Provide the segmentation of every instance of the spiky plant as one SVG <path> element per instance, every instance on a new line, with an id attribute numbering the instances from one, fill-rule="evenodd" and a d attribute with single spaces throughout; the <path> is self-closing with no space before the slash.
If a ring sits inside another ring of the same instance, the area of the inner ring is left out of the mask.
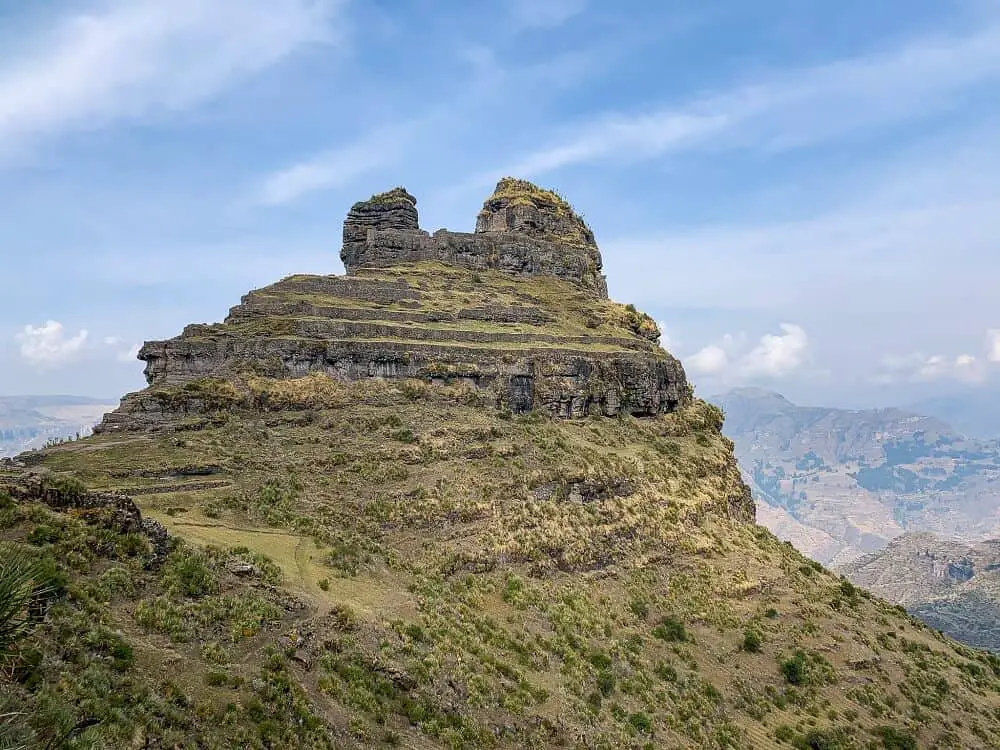
<path id="1" fill-rule="evenodd" d="M 31 603 L 46 596 L 52 589 L 44 569 L 37 558 L 24 548 L 11 545 L 0 545 L 0 663 L 6 662 L 14 656 L 18 642 L 27 634 L 31 626 Z"/>

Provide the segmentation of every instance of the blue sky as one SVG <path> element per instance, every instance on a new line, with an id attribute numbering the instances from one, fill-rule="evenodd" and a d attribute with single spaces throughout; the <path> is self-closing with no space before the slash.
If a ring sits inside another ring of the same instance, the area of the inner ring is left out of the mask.
<path id="1" fill-rule="evenodd" d="M 352 202 L 400 183 L 417 196 L 423 228 L 471 230 L 476 212 L 500 175 L 528 177 L 567 195 L 596 231 L 614 299 L 635 303 L 658 319 L 701 394 L 744 383 L 776 388 L 799 400 L 842 405 L 886 405 L 928 394 L 995 387 L 1000 379 L 1000 3 L 991 0 L 681 2 L 565 0 L 464 3 L 441 0 L 106 0 L 36 3 L 0 1 L 0 394 L 65 392 L 114 397 L 144 384 L 133 348 L 143 340 L 171 337 L 187 323 L 221 320 L 244 292 L 295 272 L 338 273 L 341 222 Z"/>

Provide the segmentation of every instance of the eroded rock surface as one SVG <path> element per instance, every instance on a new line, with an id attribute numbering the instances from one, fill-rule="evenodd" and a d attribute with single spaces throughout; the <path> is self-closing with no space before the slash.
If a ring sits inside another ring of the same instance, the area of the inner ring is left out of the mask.
<path id="1" fill-rule="evenodd" d="M 474 234 L 440 231 L 431 236 L 419 229 L 415 198 L 400 187 L 353 205 L 344 224 L 343 258 L 347 276 L 294 276 L 245 296 L 221 325 L 190 325 L 175 339 L 146 343 L 139 353 L 150 388 L 126 397 L 121 408 L 107 417 L 98 430 L 159 429 L 180 420 L 239 404 L 261 407 L 244 386 L 247 376 L 290 380 L 319 373 L 344 382 L 368 379 L 418 379 L 434 384 L 462 384 L 487 395 L 494 407 L 518 413 L 536 410 L 561 418 L 619 414 L 652 415 L 672 411 L 692 399 L 681 363 L 658 346 L 659 329 L 649 316 L 608 300 L 600 255 L 592 232 L 561 197 L 523 181 L 504 179 L 484 205 Z"/>
<path id="2" fill-rule="evenodd" d="M 475 234 L 439 230 L 432 235 L 419 228 L 415 198 L 400 187 L 354 205 L 345 222 L 341 258 L 349 274 L 363 267 L 386 267 L 408 262 L 436 260 L 476 270 L 494 269 L 522 276 L 551 276 L 577 284 L 607 299 L 606 279 L 602 274 L 602 259 L 592 232 L 563 198 L 524 181 L 504 178 L 478 215 Z"/>

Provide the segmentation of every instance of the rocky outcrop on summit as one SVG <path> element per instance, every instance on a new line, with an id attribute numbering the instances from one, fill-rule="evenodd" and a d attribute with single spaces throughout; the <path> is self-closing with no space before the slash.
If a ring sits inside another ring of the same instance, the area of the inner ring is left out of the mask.
<path id="1" fill-rule="evenodd" d="M 497 408 L 519 413 L 536 410 L 560 418 L 624 414 L 644 416 L 670 412 L 691 402 L 692 396 L 681 363 L 658 346 L 659 329 L 649 316 L 606 299 L 600 256 L 589 229 L 561 197 L 521 181 L 503 180 L 482 209 L 475 234 L 437 233 L 432 237 L 418 229 L 415 199 L 400 187 L 353 206 L 345 222 L 343 253 L 348 276 L 294 276 L 245 296 L 221 325 L 189 325 L 173 340 L 146 343 L 140 352 L 150 389 L 127 397 L 120 409 L 106 418 L 98 431 L 165 428 L 184 418 L 240 404 L 260 408 L 247 377 L 287 380 L 319 374 L 344 382 L 372 379 L 416 379 L 432 384 L 461 384 Z"/>
<path id="2" fill-rule="evenodd" d="M 478 217 L 475 234 L 439 230 L 432 235 L 419 228 L 415 198 L 401 187 L 354 204 L 345 222 L 341 258 L 349 275 L 364 267 L 384 268 L 407 262 L 436 260 L 480 271 L 493 269 L 520 276 L 550 276 L 573 282 L 607 299 L 607 282 L 602 273 L 602 259 L 592 232 L 563 198 L 526 181 L 506 178 L 499 182 L 494 193 L 486 202 Z"/>

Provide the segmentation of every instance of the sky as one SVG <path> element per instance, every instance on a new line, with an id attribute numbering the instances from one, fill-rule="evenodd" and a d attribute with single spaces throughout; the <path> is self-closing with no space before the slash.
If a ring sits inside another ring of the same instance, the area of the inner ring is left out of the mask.
<path id="1" fill-rule="evenodd" d="M 996 0 L 716 0 L 708 3 L 673 0 L 510 0 L 501 4 L 445 0 L 68 0 L 0 2 L 0 394 L 63 393 L 115 398 L 145 385 L 136 352 L 142 341 L 173 337 L 188 323 L 219 321 L 247 291 L 294 273 L 339 273 L 342 220 L 353 202 L 399 184 L 417 196 L 422 227 L 472 231 L 476 213 L 500 176 L 528 178 L 567 197 L 597 233 L 613 299 L 634 303 L 661 323 L 666 347 L 681 359 L 701 396 L 743 384 L 775 389 L 800 402 L 854 407 L 890 405 L 933 395 L 1000 389 L 1000 6 Z"/>

